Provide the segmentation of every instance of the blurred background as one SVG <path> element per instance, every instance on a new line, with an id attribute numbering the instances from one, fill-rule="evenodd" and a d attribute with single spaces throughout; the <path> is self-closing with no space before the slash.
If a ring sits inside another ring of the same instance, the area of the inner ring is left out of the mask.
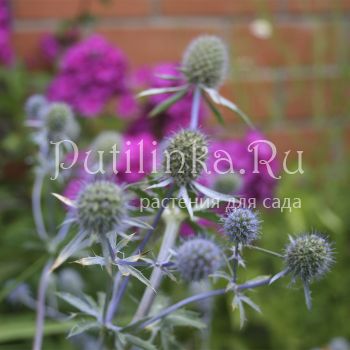
<path id="1" fill-rule="evenodd" d="M 303 151 L 304 175 L 283 175 L 277 186 L 278 197 L 302 198 L 302 207 L 293 211 L 263 210 L 264 234 L 261 245 L 272 249 L 281 250 L 288 235 L 313 229 L 326 233 L 335 242 L 336 264 L 328 277 L 313 287 L 314 309 L 310 313 L 305 309 L 302 289 L 280 283 L 272 288 L 262 288 L 255 296 L 263 311 L 262 315 L 250 314 L 247 326 L 240 332 L 236 316 L 230 310 L 229 301 L 223 298 L 216 300 L 213 328 L 209 344 L 209 350 L 282 349 L 291 350 L 320 348 L 338 350 L 349 349 L 350 283 L 350 215 L 349 183 L 350 177 L 349 155 L 350 145 L 350 0 L 4 0 L 0 0 L 0 182 L 0 350 L 29 349 L 35 318 L 27 307 L 11 304 L 12 288 L 8 288 L 8 281 L 25 282 L 33 287 L 37 281 L 40 267 L 40 252 L 30 247 L 30 234 L 34 229 L 30 206 L 30 199 L 33 176 L 31 165 L 35 148 L 24 125 L 25 115 L 23 106 L 27 97 L 34 93 L 45 93 L 50 85 L 62 72 L 62 58 L 67 50 L 92 34 L 99 34 L 122 53 L 125 64 L 123 76 L 131 90 L 143 71 L 164 63 L 178 63 L 189 41 L 200 34 L 214 34 L 223 38 L 230 47 L 232 68 L 229 81 L 222 87 L 223 95 L 232 100 L 247 113 L 265 136 L 276 144 L 280 161 L 287 150 L 298 151 Z M 78 113 L 84 131 L 82 143 L 89 142 L 98 132 L 109 128 L 123 130 L 122 123 L 133 110 L 133 103 L 122 93 L 106 100 L 93 116 L 84 114 L 84 106 Z M 224 113 L 226 124 L 223 129 L 212 116 L 207 121 L 218 138 L 242 137 L 246 128 L 235 115 Z M 74 349 L 74 345 L 65 340 L 66 324 L 49 323 L 45 331 L 47 336 L 46 349 Z M 255 253 L 248 256 L 252 276 L 278 269 L 278 264 Z M 188 349 L 198 349 L 196 338 L 182 330 L 179 335 L 188 343 Z M 180 288 L 172 290 L 175 300 L 182 294 Z M 61 90 L 70 94 L 69 86 L 61 86 Z"/>

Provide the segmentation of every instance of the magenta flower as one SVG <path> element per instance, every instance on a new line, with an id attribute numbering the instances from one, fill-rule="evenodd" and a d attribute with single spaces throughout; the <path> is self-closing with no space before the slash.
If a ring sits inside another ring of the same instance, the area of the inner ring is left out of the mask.
<path id="1" fill-rule="evenodd" d="M 254 166 L 257 159 L 254 159 L 254 151 L 252 151 L 252 142 L 256 141 L 257 149 L 257 156 L 258 160 L 264 160 L 268 161 L 272 155 L 270 146 L 264 143 L 265 138 L 259 131 L 249 131 L 242 140 L 233 140 L 217 141 L 212 143 L 210 148 L 209 169 L 212 174 L 208 179 L 213 185 L 223 176 L 220 173 L 229 171 L 229 162 L 217 162 L 218 157 L 226 157 L 227 153 L 232 161 L 235 179 L 239 185 L 235 193 L 246 198 L 255 198 L 259 204 L 266 198 L 270 198 L 273 196 L 277 181 L 272 175 L 278 175 L 279 164 L 276 158 L 269 163 L 272 171 L 271 175 L 266 165 L 258 163 L 258 172 L 254 172 Z"/>
<path id="2" fill-rule="evenodd" d="M 48 96 L 50 100 L 59 101 L 64 101 L 70 104 L 77 112 L 86 117 L 95 117 L 102 112 L 108 102 L 113 98 L 120 94 L 125 92 L 125 82 L 127 66 L 127 62 L 123 53 L 118 49 L 109 44 L 105 39 L 98 35 L 94 35 L 70 47 L 62 58 L 58 74 L 51 83 L 48 90 Z"/>
<path id="3" fill-rule="evenodd" d="M 157 149 L 157 144 L 149 133 L 141 133 L 136 135 L 125 135 L 123 144 L 117 166 L 118 174 L 116 175 L 118 183 L 130 183 L 142 180 L 147 175 L 151 174 L 153 165 L 152 156 L 152 152 Z"/>
<path id="4" fill-rule="evenodd" d="M 8 66 L 12 64 L 14 59 L 14 55 L 11 44 L 11 20 L 9 4 L 8 0 L 0 0 L 0 64 L 4 64 L 4 65 Z"/>
<path id="5" fill-rule="evenodd" d="M 40 48 L 43 55 L 46 61 L 53 63 L 56 59 L 60 53 L 61 49 L 60 43 L 59 42 L 55 35 L 51 34 L 52 33 L 48 33 L 44 35 L 43 36 L 40 41 Z"/>

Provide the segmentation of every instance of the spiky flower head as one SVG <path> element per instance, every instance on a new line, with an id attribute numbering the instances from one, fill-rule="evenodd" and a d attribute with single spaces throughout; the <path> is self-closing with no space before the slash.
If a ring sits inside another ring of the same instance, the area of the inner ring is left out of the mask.
<path id="1" fill-rule="evenodd" d="M 237 174 L 232 173 L 228 173 L 226 174 L 221 174 L 216 177 L 214 184 L 214 190 L 215 190 L 221 193 L 227 194 L 231 194 L 237 192 L 241 188 L 242 184 L 242 178 Z"/>
<path id="2" fill-rule="evenodd" d="M 113 159 L 113 155 L 111 152 L 115 151 L 120 151 L 121 146 L 122 142 L 122 137 L 119 133 L 112 131 L 104 131 L 97 136 L 91 145 L 92 154 L 94 161 L 100 158 L 98 152 L 103 152 L 103 161 L 108 164 L 112 163 Z"/>
<path id="3" fill-rule="evenodd" d="M 181 276 L 186 282 L 195 281 L 199 281 L 206 278 L 220 268 L 222 264 L 222 250 L 212 241 L 205 238 L 194 238 L 184 242 L 177 250 L 175 265 Z"/>
<path id="4" fill-rule="evenodd" d="M 287 246 L 285 250 L 284 258 L 287 270 L 291 273 L 294 279 L 299 278 L 304 282 L 308 283 L 315 279 L 322 277 L 331 267 L 333 260 L 333 253 L 331 245 L 327 239 L 315 233 L 310 234 L 304 234 L 294 238 L 290 238 L 290 242 Z"/>
<path id="5" fill-rule="evenodd" d="M 55 142 L 59 141 L 65 138 L 74 139 L 78 136 L 79 132 L 79 126 L 76 121 L 73 113 L 69 105 L 60 102 L 48 104 L 43 111 L 43 115 L 44 125 L 47 132 L 48 139 Z"/>
<path id="6" fill-rule="evenodd" d="M 41 119 L 41 111 L 47 106 L 48 102 L 45 96 L 38 94 L 36 94 L 31 96 L 26 100 L 25 107 L 26 116 L 30 119 L 37 119 L 35 120 Z"/>
<path id="7" fill-rule="evenodd" d="M 176 134 L 170 139 L 167 147 L 164 153 L 163 166 L 165 172 L 170 174 L 177 184 L 181 185 L 185 185 L 196 179 L 202 171 L 207 158 L 208 148 L 207 137 L 200 132 L 192 130 L 182 130 Z"/>
<path id="8" fill-rule="evenodd" d="M 100 180 L 89 184 L 79 193 L 76 203 L 77 211 L 77 219 L 82 230 L 87 231 L 92 234 L 106 234 L 120 227 L 127 214 L 127 205 L 123 189 L 113 182 L 104 180 Z"/>
<path id="9" fill-rule="evenodd" d="M 201 84 L 207 87 L 214 88 L 224 81 L 228 65 L 228 54 L 226 46 L 219 37 L 206 35 L 198 38 L 192 41 L 186 50 L 183 57 L 182 64 L 183 71 L 188 81 L 193 84 Z"/>
<path id="10" fill-rule="evenodd" d="M 224 233 L 237 244 L 245 245 L 249 244 L 258 238 L 260 234 L 260 221 L 257 216 L 252 210 L 245 208 L 235 208 L 226 215 L 222 220 Z"/>

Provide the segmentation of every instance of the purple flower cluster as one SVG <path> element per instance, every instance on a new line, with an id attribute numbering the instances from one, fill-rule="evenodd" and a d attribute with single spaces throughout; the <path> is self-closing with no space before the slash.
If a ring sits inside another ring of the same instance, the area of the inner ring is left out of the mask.
<path id="1" fill-rule="evenodd" d="M 40 46 L 41 52 L 45 61 L 50 65 L 54 64 L 61 54 L 69 47 L 78 41 L 80 37 L 80 33 L 78 29 L 72 28 L 61 33 L 47 33 L 43 35 L 40 41 Z"/>
<path id="2" fill-rule="evenodd" d="M 0 0 L 0 64 L 9 65 L 13 62 L 14 58 L 14 54 L 12 50 L 11 43 L 11 23 L 9 3 L 8 0 Z"/>
<path id="3" fill-rule="evenodd" d="M 193 96 L 192 92 L 190 92 L 160 115 L 154 118 L 149 118 L 148 114 L 151 110 L 169 97 L 169 94 L 163 94 L 151 96 L 145 101 L 144 100 L 136 101 L 134 95 L 130 93 L 120 99 L 117 108 L 117 114 L 124 119 L 132 119 L 134 121 L 129 127 L 128 132 L 135 135 L 141 131 L 146 131 L 151 133 L 157 138 L 161 138 L 165 135 L 183 128 L 187 127 L 190 119 Z M 131 78 L 130 89 L 136 91 L 152 88 L 160 88 L 177 86 L 185 84 L 178 65 L 173 63 L 163 63 L 152 68 L 144 67 L 137 71 L 135 75 Z M 207 114 L 203 105 L 201 105 L 199 117 L 200 125 L 203 125 Z M 172 77 L 166 80 L 162 77 Z"/>
<path id="4" fill-rule="evenodd" d="M 126 83 L 127 60 L 123 53 L 118 49 L 112 46 L 102 37 L 97 35 L 94 35 L 86 39 L 69 48 L 64 55 L 60 63 L 58 74 L 49 86 L 48 93 L 48 99 L 55 101 L 63 101 L 68 103 L 80 114 L 87 117 L 94 117 L 103 111 L 107 103 L 112 98 L 125 91 Z"/>
<path id="5" fill-rule="evenodd" d="M 241 179 L 240 184 L 234 193 L 246 198 L 255 198 L 259 204 L 266 198 L 272 197 L 277 183 L 276 179 L 270 174 L 266 165 L 261 164 L 260 160 L 269 161 L 272 154 L 270 146 L 263 142 L 267 139 L 259 131 L 249 131 L 241 140 L 237 139 L 233 140 L 216 141 L 211 144 L 209 155 L 208 168 L 213 175 L 208 179 L 214 186 L 219 177 L 214 167 L 217 157 L 226 157 L 227 154 L 232 161 L 233 169 L 235 172 L 234 176 Z M 216 167 L 221 173 L 229 171 L 229 162 L 216 162 Z M 273 159 L 269 164 L 274 175 L 278 174 L 279 164 L 277 160 Z M 256 141 L 257 149 L 255 158 L 255 152 L 248 146 Z M 254 168 L 257 161 L 257 162 L 258 172 L 254 172 Z"/>

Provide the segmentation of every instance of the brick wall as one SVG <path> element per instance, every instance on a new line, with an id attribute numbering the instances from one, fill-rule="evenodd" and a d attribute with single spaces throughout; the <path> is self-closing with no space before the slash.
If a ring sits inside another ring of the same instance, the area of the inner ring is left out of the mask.
<path id="1" fill-rule="evenodd" d="M 221 36 L 229 43 L 232 54 L 233 69 L 230 82 L 223 89 L 227 96 L 234 99 L 272 139 L 283 149 L 289 148 L 305 150 L 309 157 L 330 158 L 336 152 L 349 146 L 349 134 L 350 91 L 349 78 L 350 0 L 107 0 L 103 1 L 93 0 L 12 0 L 15 22 L 14 42 L 18 54 L 24 58 L 29 58 L 38 54 L 38 39 L 42 33 L 55 29 L 60 20 L 74 17 L 83 11 L 89 11 L 99 18 L 92 29 L 104 35 L 125 51 L 134 66 L 170 60 L 179 60 L 186 44 L 195 36 L 202 33 L 214 33 Z M 224 135 L 231 134 L 240 126 L 232 115 L 227 115 L 229 122 Z"/>

